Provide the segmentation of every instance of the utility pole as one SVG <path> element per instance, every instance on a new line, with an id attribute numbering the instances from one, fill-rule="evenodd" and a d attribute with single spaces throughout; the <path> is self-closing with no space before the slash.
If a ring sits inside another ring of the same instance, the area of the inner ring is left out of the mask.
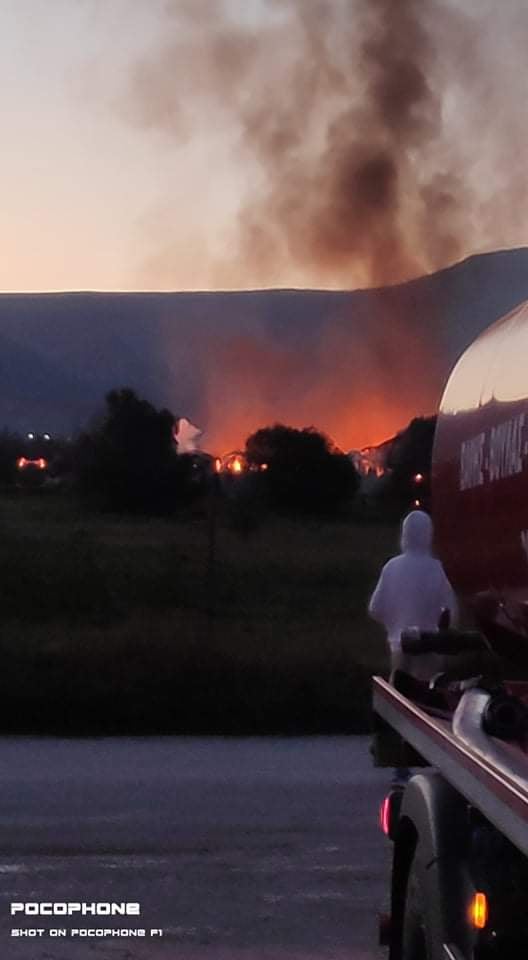
<path id="1" fill-rule="evenodd" d="M 206 608 L 211 634 L 216 611 L 217 602 L 216 566 L 218 529 L 218 519 L 221 485 L 221 479 L 219 470 L 216 466 L 210 478 L 207 517 L 208 536 L 207 551 L 206 586 Z"/>

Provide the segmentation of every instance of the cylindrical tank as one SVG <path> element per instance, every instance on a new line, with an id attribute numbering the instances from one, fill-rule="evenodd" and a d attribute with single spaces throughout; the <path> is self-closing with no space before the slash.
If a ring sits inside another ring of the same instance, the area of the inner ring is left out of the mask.
<path id="1" fill-rule="evenodd" d="M 528 305 L 526 301 L 479 336 L 458 361 L 445 388 L 440 409 L 433 453 L 432 498 L 438 552 L 456 589 L 468 598 L 480 597 L 482 609 L 487 605 L 488 615 L 499 621 L 507 631 L 528 636 Z"/>

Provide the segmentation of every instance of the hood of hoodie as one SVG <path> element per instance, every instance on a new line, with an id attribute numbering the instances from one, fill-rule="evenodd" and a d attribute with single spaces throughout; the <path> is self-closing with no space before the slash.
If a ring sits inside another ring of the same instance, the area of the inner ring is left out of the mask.
<path id="1" fill-rule="evenodd" d="M 431 553 L 433 534 L 433 526 L 430 516 L 422 511 L 413 511 L 405 517 L 402 525 L 401 538 L 401 548 L 404 553 L 412 552 Z"/>

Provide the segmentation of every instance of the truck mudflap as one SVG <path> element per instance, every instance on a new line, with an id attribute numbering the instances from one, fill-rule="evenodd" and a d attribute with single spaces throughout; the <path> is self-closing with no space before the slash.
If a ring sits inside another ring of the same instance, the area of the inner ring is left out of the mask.
<path id="1" fill-rule="evenodd" d="M 449 720 L 431 716 L 396 690 L 381 678 L 375 676 L 373 686 L 373 706 L 375 714 L 383 720 L 431 766 L 435 768 L 471 805 L 475 807 L 511 841 L 517 849 L 528 855 L 528 781 L 523 776 L 523 761 L 520 752 L 515 765 L 508 774 L 506 760 L 511 764 L 512 756 L 508 746 L 484 735 L 484 740 L 474 742 L 468 727 L 476 726 L 476 710 L 470 709 L 465 713 L 461 708 L 457 721 L 457 734 Z M 467 701 L 471 707 L 475 706 L 475 699 Z"/>

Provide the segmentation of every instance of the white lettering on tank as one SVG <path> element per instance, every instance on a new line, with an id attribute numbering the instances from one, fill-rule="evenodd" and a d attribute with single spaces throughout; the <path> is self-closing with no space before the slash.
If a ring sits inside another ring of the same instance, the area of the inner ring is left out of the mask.
<path id="1" fill-rule="evenodd" d="M 489 478 L 491 482 L 518 474 L 523 470 L 523 429 L 525 418 L 524 413 L 491 429 L 489 448 Z"/>
<path id="2" fill-rule="evenodd" d="M 528 530 L 524 529 L 526 530 L 522 530 L 520 536 L 522 548 L 526 556 L 527 561 L 528 559 Z"/>
<path id="3" fill-rule="evenodd" d="M 484 483 L 483 471 L 483 453 L 484 449 L 485 433 L 480 433 L 475 437 L 463 442 L 461 446 L 460 469 L 460 490 L 466 490 L 480 485 Z"/>
<path id="4" fill-rule="evenodd" d="M 462 442 L 460 456 L 460 490 L 463 491 L 480 486 L 487 482 L 493 482 L 517 475 L 523 471 L 525 458 L 528 452 L 528 440 L 524 440 L 524 430 L 526 419 L 525 412 L 493 427 L 489 432 L 485 431 Z"/>

